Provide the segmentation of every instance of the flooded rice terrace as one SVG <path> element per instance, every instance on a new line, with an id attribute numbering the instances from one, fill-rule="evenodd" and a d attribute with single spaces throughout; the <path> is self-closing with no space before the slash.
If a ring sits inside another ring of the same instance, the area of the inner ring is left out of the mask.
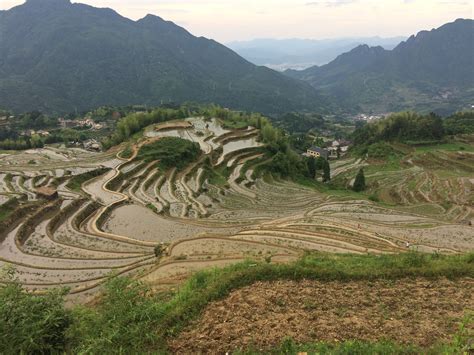
<path id="1" fill-rule="evenodd" d="M 199 143 L 203 155 L 208 155 L 212 169 L 226 168 L 227 175 L 220 180 L 213 181 L 202 158 L 182 170 L 161 171 L 155 162 L 143 162 L 133 156 L 129 159 L 119 158 L 124 145 L 103 153 L 95 153 L 74 148 L 54 147 L 2 154 L 0 158 L 0 206 L 6 206 L 0 222 L 0 267 L 10 265 L 16 269 L 18 278 L 29 291 L 41 292 L 52 287 L 70 286 L 69 302 L 86 302 L 94 298 L 110 274 L 127 275 L 142 279 L 159 288 L 181 281 L 187 274 L 203 268 L 226 265 L 247 259 L 285 262 L 295 259 L 306 250 L 359 253 L 389 253 L 406 251 L 406 239 L 418 250 L 438 250 L 444 253 L 455 253 L 474 248 L 474 234 L 472 228 L 438 218 L 379 206 L 375 203 L 320 193 L 313 189 L 271 177 L 254 176 L 255 168 L 267 159 L 262 151 L 258 130 L 252 127 L 239 130 L 224 129 L 218 119 L 191 118 L 187 120 L 168 122 L 147 128 L 143 138 L 134 148 L 163 137 L 178 137 Z M 164 253 L 159 257 L 155 256 L 155 249 L 159 244 Z M 100 168 L 100 173 L 92 174 Z"/>

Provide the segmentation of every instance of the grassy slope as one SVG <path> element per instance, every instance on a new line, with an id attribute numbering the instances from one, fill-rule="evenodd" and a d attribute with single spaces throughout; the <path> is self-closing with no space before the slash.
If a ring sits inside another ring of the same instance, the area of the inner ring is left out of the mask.
<path id="1" fill-rule="evenodd" d="M 94 170 L 72 177 L 66 186 L 69 189 L 76 192 L 81 192 L 81 188 L 83 183 L 94 178 L 104 174 L 110 170 L 110 168 L 100 168 L 95 170 Z"/>
<path id="2" fill-rule="evenodd" d="M 8 218 L 14 211 L 19 205 L 19 202 L 17 198 L 10 198 L 8 201 L 1 205 L 0 206 L 0 222 L 2 222 Z"/>
<path id="3" fill-rule="evenodd" d="M 138 285 L 119 278 L 112 279 L 107 287 L 107 292 L 101 304 L 95 310 L 81 309 L 76 320 L 74 336 L 77 350 L 94 349 L 99 352 L 113 343 L 123 351 L 166 351 L 166 339 L 179 333 L 189 322 L 198 317 L 202 310 L 212 301 L 224 298 L 233 290 L 259 281 L 312 279 L 321 280 L 360 280 L 393 279 L 412 277 L 436 278 L 441 277 L 455 278 L 464 277 L 474 277 L 474 255 L 448 256 L 409 253 L 400 255 L 369 256 L 308 254 L 298 261 L 290 264 L 268 264 L 249 261 L 221 269 L 215 269 L 198 272 L 193 276 L 173 295 L 164 299 L 157 296 L 142 297 L 148 292 Z M 366 344 L 360 349 L 371 350 L 382 349 L 380 344 Z"/>

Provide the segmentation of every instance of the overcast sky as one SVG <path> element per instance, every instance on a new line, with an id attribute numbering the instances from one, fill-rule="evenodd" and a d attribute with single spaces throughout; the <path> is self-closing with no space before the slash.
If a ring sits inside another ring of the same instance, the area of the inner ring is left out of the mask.
<path id="1" fill-rule="evenodd" d="M 473 18 L 473 0 L 296 0 L 132 0 L 87 0 L 77 1 L 95 6 L 112 8 L 124 16 L 133 19 L 139 19 L 150 13 L 172 21 L 184 27 L 195 35 L 216 39 L 221 42 L 259 38 L 311 38 L 318 39 L 340 37 L 371 36 L 377 35 L 385 37 L 402 35 L 407 36 L 425 29 L 429 30 L 457 18 Z M 23 0 L 0 0 L 0 9 L 8 9 L 25 1 Z"/>

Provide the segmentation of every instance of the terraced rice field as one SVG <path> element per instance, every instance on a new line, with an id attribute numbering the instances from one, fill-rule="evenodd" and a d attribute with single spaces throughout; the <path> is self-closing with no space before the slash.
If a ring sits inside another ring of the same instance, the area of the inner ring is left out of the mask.
<path id="1" fill-rule="evenodd" d="M 3 155 L 0 159 L 0 205 L 14 197 L 21 198 L 21 206 L 31 206 L 27 214 L 19 214 L 14 223 L 0 231 L 0 266 L 13 265 L 21 282 L 31 291 L 41 292 L 51 287 L 66 286 L 71 289 L 69 302 L 85 302 L 92 299 L 110 274 L 129 274 L 143 279 L 158 288 L 174 284 L 193 271 L 214 266 L 222 266 L 250 258 L 278 262 L 294 260 L 306 250 L 342 253 L 372 254 L 405 252 L 407 240 L 411 248 L 429 252 L 456 253 L 474 249 L 474 229 L 461 221 L 473 220 L 472 195 L 474 163 L 472 153 L 466 153 L 462 161 L 455 161 L 456 171 L 434 170 L 430 164 L 448 164 L 452 156 L 439 155 L 429 163 L 415 156 L 398 170 L 366 173 L 369 181 L 377 181 L 373 188 L 381 197 L 385 194 L 397 202 L 397 206 L 383 205 L 341 193 L 323 193 L 291 182 L 254 176 L 254 169 L 263 159 L 257 129 L 231 130 L 222 129 L 218 120 L 191 119 L 148 128 L 144 138 L 133 147 L 135 154 L 128 160 L 118 158 L 121 146 L 104 153 L 92 153 L 77 149 L 48 148 Z M 198 142 L 203 156 L 184 170 L 161 171 L 155 162 L 142 162 L 135 156 L 141 145 L 166 136 L 175 136 Z M 348 159 L 335 162 L 332 170 L 334 179 L 347 179 L 367 162 Z M 80 190 L 70 190 L 67 186 L 71 179 L 101 167 L 110 168 L 107 172 L 83 182 Z M 224 169 L 229 172 L 227 181 L 222 184 L 212 183 L 207 172 L 209 161 L 213 169 Z M 52 201 L 38 200 L 36 189 L 42 186 L 55 187 L 60 197 Z M 154 256 L 154 248 L 162 243 L 166 254 L 159 259 Z"/>

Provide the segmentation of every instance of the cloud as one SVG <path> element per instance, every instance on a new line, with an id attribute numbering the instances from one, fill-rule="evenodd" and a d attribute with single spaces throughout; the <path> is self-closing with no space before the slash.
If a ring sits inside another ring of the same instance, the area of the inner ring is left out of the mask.
<path id="1" fill-rule="evenodd" d="M 347 5 L 353 3 L 357 2 L 359 0 L 317 0 L 319 1 L 315 1 L 307 3 L 306 2 L 306 6 L 322 6 L 331 7 Z"/>
<path id="2" fill-rule="evenodd" d="M 461 5 L 466 6 L 471 4 L 467 1 L 462 0 L 458 1 L 454 0 L 450 1 L 446 0 L 447 1 L 438 1 L 437 3 L 441 5 Z"/>

